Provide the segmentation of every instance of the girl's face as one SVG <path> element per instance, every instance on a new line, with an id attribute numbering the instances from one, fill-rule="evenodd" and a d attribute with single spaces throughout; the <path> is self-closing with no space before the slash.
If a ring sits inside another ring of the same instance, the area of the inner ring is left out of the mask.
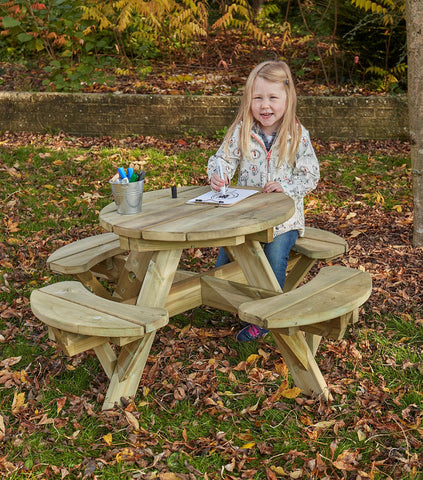
<path id="1" fill-rule="evenodd" d="M 286 109 L 286 99 L 287 97 L 285 89 L 281 87 L 278 83 L 268 81 L 261 77 L 257 77 L 253 84 L 251 107 L 251 112 L 255 120 L 260 124 L 262 131 L 266 134 L 271 135 L 276 131 L 282 120 Z"/>

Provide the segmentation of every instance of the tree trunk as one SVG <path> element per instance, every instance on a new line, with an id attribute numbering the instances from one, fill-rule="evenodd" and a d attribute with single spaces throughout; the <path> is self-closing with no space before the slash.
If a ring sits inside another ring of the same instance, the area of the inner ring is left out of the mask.
<path id="1" fill-rule="evenodd" d="M 406 0 L 407 40 L 408 68 L 408 100 L 411 149 L 412 174 L 414 207 L 414 223 L 413 242 L 414 246 L 419 247 L 423 246 L 423 200 L 422 196 L 423 184 L 423 4 L 422 0 Z"/>

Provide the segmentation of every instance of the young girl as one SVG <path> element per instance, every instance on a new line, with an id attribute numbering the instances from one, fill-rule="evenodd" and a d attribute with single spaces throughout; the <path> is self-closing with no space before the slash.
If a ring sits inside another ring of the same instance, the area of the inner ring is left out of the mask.
<path id="1" fill-rule="evenodd" d="M 291 197 L 295 203 L 295 213 L 288 221 L 274 228 L 273 241 L 264 245 L 264 251 L 282 289 L 284 285 L 288 258 L 291 249 L 298 237 L 303 235 L 305 225 L 303 197 L 316 187 L 320 175 L 318 161 L 312 146 L 308 132 L 296 118 L 296 94 L 290 69 L 286 63 L 277 61 L 267 61 L 256 66 L 247 79 L 239 111 L 234 122 L 230 127 L 218 152 L 209 159 L 207 171 L 212 190 L 219 191 L 230 182 L 238 167 L 238 185 L 262 187 L 265 193 L 282 192 Z M 254 325 L 248 325 L 239 332 L 236 337 L 238 341 L 249 341 L 265 336 L 269 331 Z M 230 261 L 222 247 L 218 255 L 216 266 L 220 266 Z M 222 179 L 218 174 L 217 159 L 220 159 L 224 174 Z"/>

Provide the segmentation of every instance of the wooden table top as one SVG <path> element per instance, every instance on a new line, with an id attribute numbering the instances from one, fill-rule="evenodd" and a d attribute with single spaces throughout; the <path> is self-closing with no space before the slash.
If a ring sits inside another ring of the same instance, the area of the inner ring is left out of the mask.
<path id="1" fill-rule="evenodd" d="M 257 193 L 233 205 L 224 207 L 210 204 L 189 204 L 185 202 L 210 190 L 210 186 L 179 187 L 177 198 L 172 198 L 170 189 L 144 192 L 142 202 L 142 212 L 134 215 L 122 215 L 117 213 L 116 206 L 114 202 L 103 208 L 100 213 L 100 224 L 107 230 L 124 237 L 155 241 L 175 242 L 200 241 L 247 235 L 267 230 L 284 222 L 294 214 L 294 201 L 283 193 Z"/>

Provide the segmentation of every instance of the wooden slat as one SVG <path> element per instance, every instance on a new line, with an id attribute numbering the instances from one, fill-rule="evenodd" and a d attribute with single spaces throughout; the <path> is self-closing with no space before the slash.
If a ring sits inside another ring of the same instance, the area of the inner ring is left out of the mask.
<path id="1" fill-rule="evenodd" d="M 146 202 L 140 214 L 128 216 L 119 215 L 109 206 L 102 210 L 100 214 L 100 222 L 107 229 L 127 238 L 141 238 L 151 241 L 202 241 L 206 242 L 214 239 L 219 240 L 223 237 L 229 237 L 253 234 L 262 230 L 267 230 L 277 224 L 282 223 L 294 213 L 294 205 L 292 199 L 281 193 L 261 194 L 255 195 L 227 208 L 222 208 L 212 205 L 190 205 L 184 204 L 187 200 L 207 191 L 210 187 L 198 187 L 190 189 L 182 189 L 176 200 L 166 196 L 158 196 L 154 202 L 150 191 L 145 196 Z"/>
<path id="2" fill-rule="evenodd" d="M 342 255 L 348 251 L 348 245 L 346 241 L 334 233 L 310 227 L 306 227 L 305 232 L 303 237 L 299 237 L 293 248 L 294 251 L 302 254 L 310 258 L 317 259 L 330 259 Z"/>
<path id="3" fill-rule="evenodd" d="M 167 242 L 154 241 L 141 239 L 121 237 L 121 244 L 126 248 L 140 252 L 169 250 L 169 248 L 178 249 L 201 248 L 207 248 L 223 246 L 233 246 L 242 244 L 245 240 L 244 236 L 221 238 L 214 241 L 210 240 L 209 241 L 205 240 L 178 242 L 175 241 L 171 243 Z"/>
<path id="4" fill-rule="evenodd" d="M 323 322 L 343 315 L 354 310 L 365 302 L 370 295 L 372 286 L 371 278 L 368 273 L 340 266 L 322 268 L 316 277 L 305 285 L 293 291 L 278 296 L 263 300 L 259 300 L 241 305 L 239 311 L 240 318 L 248 322 L 268 328 L 283 328 L 306 325 Z"/>
<path id="5" fill-rule="evenodd" d="M 266 298 L 277 295 L 276 292 L 248 286 L 244 284 L 204 275 L 201 279 L 201 289 L 202 303 L 209 306 L 234 313 L 238 312 L 239 305 L 245 302 Z"/>
<path id="6" fill-rule="evenodd" d="M 35 315 L 48 325 L 69 332 L 80 334 L 108 337 L 121 336 L 141 336 L 150 331 L 154 331 L 158 328 L 167 324 L 168 320 L 167 310 L 126 305 L 100 298 L 89 292 L 78 282 L 60 282 L 32 292 L 31 297 L 31 307 Z"/>
<path id="7" fill-rule="evenodd" d="M 271 267 L 265 256 L 264 252 L 259 242 L 255 241 L 248 241 L 238 246 L 229 248 L 232 255 L 238 262 L 249 285 L 252 286 L 277 292 L 281 292 L 281 288 Z"/>
<path id="8" fill-rule="evenodd" d="M 91 349 L 94 349 L 108 342 L 108 338 L 104 337 L 81 335 L 76 334 L 60 330 L 50 326 L 54 334 L 55 341 L 64 352 L 67 356 L 73 356 L 81 353 Z"/>
<path id="9" fill-rule="evenodd" d="M 54 272 L 66 274 L 74 274 L 87 271 L 93 266 L 112 256 L 117 255 L 123 252 L 120 246 L 119 237 L 113 233 L 107 233 L 85 238 L 68 244 L 55 251 L 47 260 L 47 264 Z"/>
<path id="10" fill-rule="evenodd" d="M 202 281 L 203 277 L 208 279 L 214 277 L 220 280 L 226 279 L 245 284 L 246 280 L 237 262 L 232 262 L 216 269 L 200 274 L 191 272 L 177 271 L 177 278 L 178 281 L 174 282 L 168 296 L 165 307 L 169 313 L 169 317 L 182 313 L 190 309 L 195 308 L 202 304 L 208 304 L 204 297 Z"/>
<path id="11" fill-rule="evenodd" d="M 329 393 L 327 385 L 312 353 L 308 347 L 302 332 L 298 332 L 292 336 L 285 336 L 275 331 L 273 334 L 275 341 L 287 365 L 295 383 L 302 391 L 305 395 L 310 395 L 314 394 L 321 395 L 325 400 L 329 400 Z"/>
<path id="12" fill-rule="evenodd" d="M 185 187 L 180 192 L 176 199 L 171 198 L 170 190 L 159 190 L 147 192 L 143 194 L 141 213 L 132 215 L 124 215 L 118 214 L 114 203 L 103 208 L 100 213 L 100 224 L 108 231 L 114 231 L 119 234 L 129 236 L 135 238 L 141 238 L 141 233 L 143 229 L 150 225 L 154 218 L 158 221 L 162 211 L 165 214 L 171 210 L 174 214 L 178 211 L 177 207 L 186 206 L 186 202 L 192 197 L 197 195 L 197 190 L 202 189 L 205 191 L 205 187 Z M 193 209 L 187 209 L 188 213 Z"/>

